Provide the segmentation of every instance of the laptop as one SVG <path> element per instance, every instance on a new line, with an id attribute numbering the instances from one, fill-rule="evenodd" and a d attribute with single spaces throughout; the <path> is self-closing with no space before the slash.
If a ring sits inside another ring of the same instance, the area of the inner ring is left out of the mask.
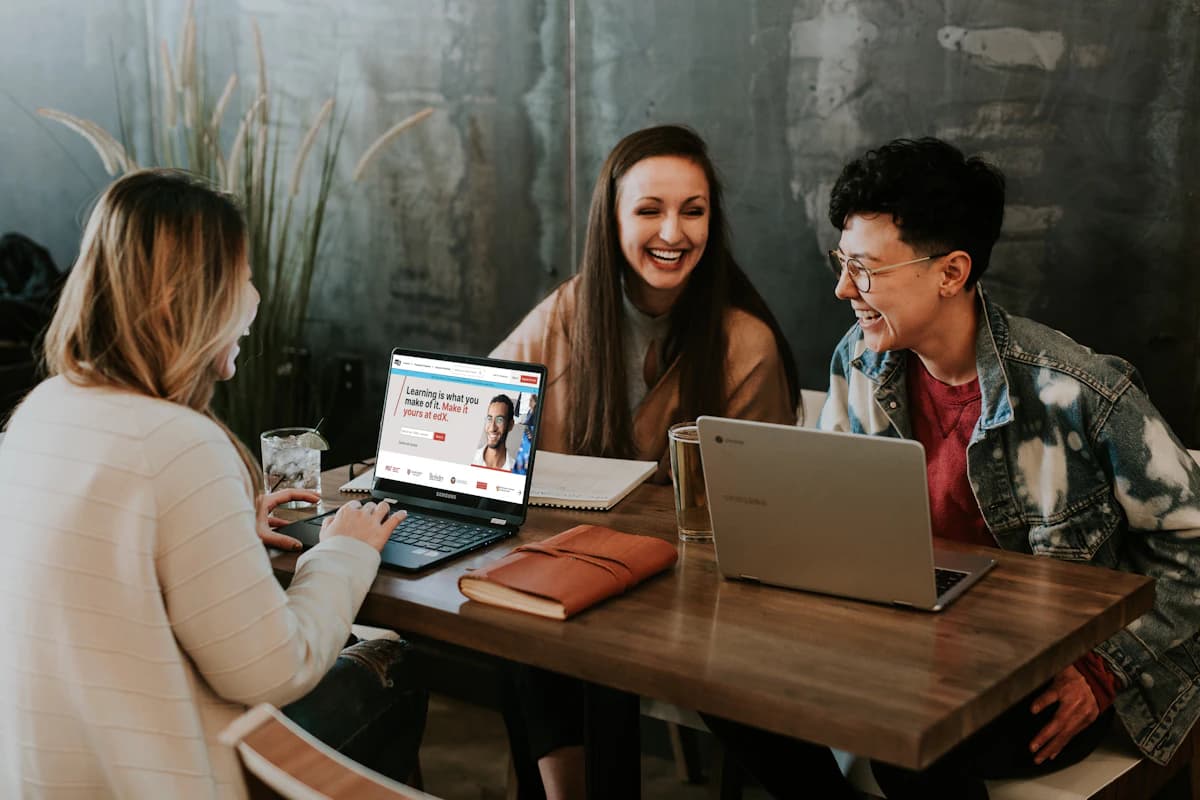
<path id="1" fill-rule="evenodd" d="M 924 452 L 920 442 L 883 437 L 825 432 L 792 426 L 701 416 L 698 421 L 701 452 L 718 568 L 727 577 L 881 603 L 939 612 L 981 578 L 996 562 L 979 554 L 934 550 L 931 532 Z"/>
<path id="2" fill-rule="evenodd" d="M 408 517 L 398 525 L 382 552 L 382 563 L 402 570 L 419 571 L 513 535 L 526 520 L 542 403 L 530 401 L 545 389 L 546 368 L 538 364 L 396 349 L 390 354 L 371 499 L 408 511 Z M 281 532 L 299 539 L 306 548 L 317 545 L 322 522 L 337 510 L 280 528 Z"/>

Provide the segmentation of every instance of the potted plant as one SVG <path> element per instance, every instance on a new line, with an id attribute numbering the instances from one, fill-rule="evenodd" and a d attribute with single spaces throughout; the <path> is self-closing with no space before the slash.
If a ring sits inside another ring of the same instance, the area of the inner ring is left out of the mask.
<path id="1" fill-rule="evenodd" d="M 158 44 L 156 64 L 150 71 L 149 127 L 144 154 L 137 152 L 123 109 L 120 113 L 121 141 L 95 123 L 55 109 L 38 108 L 38 113 L 77 132 L 93 146 L 110 176 L 147 166 L 175 167 L 202 174 L 242 200 L 248 224 L 250 265 L 261 299 L 257 320 L 243 346 L 245 357 L 234 379 L 219 386 L 214 403 L 223 419 L 253 449 L 260 431 L 283 424 L 311 424 L 313 391 L 306 381 L 306 352 L 302 339 L 313 280 L 317 272 L 327 206 L 335 181 L 346 117 L 337 118 L 335 97 L 325 101 L 291 157 L 283 153 L 282 128 L 272 117 L 283 109 L 273 108 L 258 23 L 251 21 L 257 64 L 257 86 L 235 117 L 237 126 L 227 150 L 222 148 L 222 131 L 237 102 L 233 99 L 240 80 L 236 72 L 231 74 L 215 100 L 203 82 L 197 60 L 195 15 L 189 2 L 176 57 L 164 39 Z M 404 132 L 433 113 L 427 107 L 392 126 L 364 151 L 353 172 L 352 181 L 360 181 L 373 158 Z"/>

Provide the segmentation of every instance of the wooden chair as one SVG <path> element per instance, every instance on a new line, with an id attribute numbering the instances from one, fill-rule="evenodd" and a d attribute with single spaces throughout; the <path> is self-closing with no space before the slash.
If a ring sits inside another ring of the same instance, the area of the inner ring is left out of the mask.
<path id="1" fill-rule="evenodd" d="M 357 800 L 433 800 L 432 796 L 389 779 L 358 764 L 317 740 L 269 704 L 260 704 L 233 721 L 220 736 L 221 742 L 236 749 L 250 800 L 266 800 L 270 798 L 286 798 L 290 800 L 312 800 L 350 798 Z"/>
<path id="2" fill-rule="evenodd" d="M 400 639 L 400 635 L 393 630 L 357 624 L 351 626 L 351 633 L 360 640 L 370 640 L 379 639 L 396 640 Z"/>
<path id="3" fill-rule="evenodd" d="M 643 697 L 640 701 L 640 715 L 665 722 L 675 766 L 676 776 L 681 783 L 693 784 L 704 783 L 706 778 L 698 736 L 708 731 L 702 720 L 696 712 L 667 702 Z"/>

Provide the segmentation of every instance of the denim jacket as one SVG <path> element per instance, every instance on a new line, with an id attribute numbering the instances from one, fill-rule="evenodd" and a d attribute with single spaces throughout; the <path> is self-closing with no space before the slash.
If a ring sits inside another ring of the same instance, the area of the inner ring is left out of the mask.
<path id="1" fill-rule="evenodd" d="M 1118 357 L 1097 354 L 1049 327 L 1009 314 L 988 300 L 980 287 L 976 356 L 982 408 L 967 449 L 967 475 L 985 522 L 1002 549 L 1085 562 L 1145 575 L 1156 580 L 1155 607 L 1095 649 L 1125 686 L 1114 700 L 1118 714 L 1140 751 L 1157 763 L 1168 762 L 1200 714 L 1200 468 L 1150 403 L 1134 367 Z M 829 393 L 817 426 L 826 430 L 912 438 L 905 373 L 906 351 L 876 353 L 867 349 L 857 323 L 840 342 L 832 359 Z"/>

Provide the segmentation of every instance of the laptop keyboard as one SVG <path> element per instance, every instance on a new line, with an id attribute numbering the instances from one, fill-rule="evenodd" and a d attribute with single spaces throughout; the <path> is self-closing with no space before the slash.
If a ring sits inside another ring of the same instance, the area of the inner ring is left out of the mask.
<path id="1" fill-rule="evenodd" d="M 969 575 L 969 573 L 960 571 L 940 568 L 935 568 L 935 574 L 936 594 L 939 598 Z"/>
<path id="2" fill-rule="evenodd" d="M 453 552 L 496 536 L 500 532 L 496 528 L 448 518 L 427 515 L 409 511 L 407 519 L 400 523 L 390 536 L 391 541 L 445 553 Z"/>

